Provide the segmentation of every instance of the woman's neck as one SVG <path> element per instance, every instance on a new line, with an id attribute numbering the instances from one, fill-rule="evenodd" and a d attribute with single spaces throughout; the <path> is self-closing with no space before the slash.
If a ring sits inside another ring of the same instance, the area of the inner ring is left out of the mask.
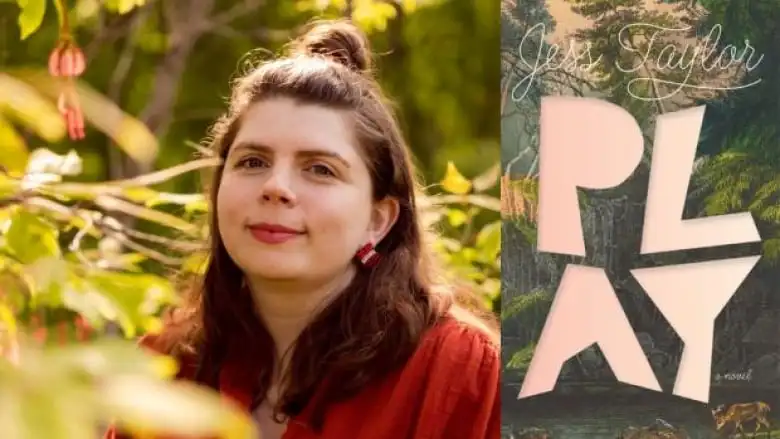
<path id="1" fill-rule="evenodd" d="M 354 268 L 350 267 L 347 271 L 327 281 L 320 280 L 311 282 L 289 281 L 276 281 L 264 279 L 248 279 L 250 289 L 258 316 L 262 319 L 275 343 L 277 360 L 281 360 L 300 334 L 310 322 L 314 314 L 320 310 L 346 287 L 354 276 Z"/>

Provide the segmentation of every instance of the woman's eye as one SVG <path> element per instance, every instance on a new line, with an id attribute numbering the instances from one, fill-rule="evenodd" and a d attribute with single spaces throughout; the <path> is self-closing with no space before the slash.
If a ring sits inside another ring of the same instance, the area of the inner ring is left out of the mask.
<path id="1" fill-rule="evenodd" d="M 334 172 L 327 166 L 325 165 L 320 164 L 316 164 L 311 166 L 310 167 L 311 172 L 320 176 L 335 176 Z"/>
<path id="2" fill-rule="evenodd" d="M 267 165 L 265 161 L 259 158 L 254 157 L 250 157 L 242 160 L 237 163 L 237 167 L 248 168 L 254 168 L 263 167 Z"/>

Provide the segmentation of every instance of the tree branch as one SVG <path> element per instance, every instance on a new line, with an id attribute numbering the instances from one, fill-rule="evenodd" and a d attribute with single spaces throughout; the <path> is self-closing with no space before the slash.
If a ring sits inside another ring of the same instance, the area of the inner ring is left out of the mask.
<path id="1" fill-rule="evenodd" d="M 201 24 L 200 32 L 211 32 L 222 27 L 229 26 L 234 21 L 258 10 L 264 3 L 262 0 L 244 0 L 244 1 L 221 13 L 209 20 L 205 20 Z"/>
<path id="2" fill-rule="evenodd" d="M 130 25 L 130 29 L 126 37 L 124 45 L 115 69 L 110 79 L 107 92 L 107 96 L 114 102 L 120 102 L 122 97 L 122 91 L 134 59 L 135 50 L 135 46 L 143 25 L 149 16 L 150 8 L 149 4 L 145 4 L 137 12 L 133 14 Z M 116 147 L 114 143 L 109 139 L 106 146 L 108 158 L 109 178 L 121 178 L 123 165 L 122 158 L 122 153 Z"/>

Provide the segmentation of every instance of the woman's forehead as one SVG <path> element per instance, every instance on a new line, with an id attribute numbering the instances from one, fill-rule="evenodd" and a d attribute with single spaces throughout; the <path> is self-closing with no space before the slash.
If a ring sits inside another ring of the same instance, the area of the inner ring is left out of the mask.
<path id="1" fill-rule="evenodd" d="M 318 105 L 302 104 L 289 99 L 274 99 L 253 104 L 241 118 L 241 125 L 231 147 L 231 153 L 246 152 L 250 150 L 271 154 L 293 153 L 303 155 L 328 155 L 342 159 L 349 163 L 359 159 L 353 126 L 348 111 L 333 109 Z"/>

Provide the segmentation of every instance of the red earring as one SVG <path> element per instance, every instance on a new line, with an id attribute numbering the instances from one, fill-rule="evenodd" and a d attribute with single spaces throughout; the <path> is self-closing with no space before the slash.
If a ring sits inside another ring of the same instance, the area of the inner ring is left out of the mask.
<path id="1" fill-rule="evenodd" d="M 359 249 L 356 254 L 356 257 L 361 264 L 366 267 L 369 268 L 376 266 L 380 260 L 381 256 L 376 250 L 373 244 L 369 242 Z"/>

